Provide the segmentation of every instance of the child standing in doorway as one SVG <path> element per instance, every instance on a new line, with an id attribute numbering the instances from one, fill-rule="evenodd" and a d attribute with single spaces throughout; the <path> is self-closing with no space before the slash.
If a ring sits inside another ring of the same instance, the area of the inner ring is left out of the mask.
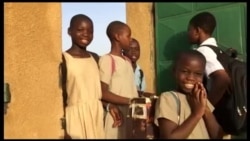
<path id="1" fill-rule="evenodd" d="M 106 136 L 104 134 L 103 111 L 103 107 L 101 99 L 106 97 L 102 95 L 100 80 L 98 65 L 98 60 L 94 60 L 99 57 L 97 54 L 90 52 L 86 50 L 87 47 L 91 42 L 93 38 L 93 23 L 91 19 L 87 16 L 82 14 L 77 15 L 73 16 L 70 22 L 70 26 L 68 29 L 68 33 L 72 40 L 72 47 L 63 53 L 62 74 L 62 85 L 64 100 L 65 111 L 66 127 L 67 134 L 73 139 L 102 139 Z M 113 118 L 118 120 L 115 126 L 118 126 L 120 123 L 118 110 L 113 106 L 108 107 Z M 112 98 L 112 94 L 108 96 Z"/>
<path id="2" fill-rule="evenodd" d="M 133 69 L 131 63 L 129 59 L 123 55 L 123 50 L 130 48 L 131 36 L 131 31 L 130 27 L 126 24 L 120 21 L 113 21 L 108 25 L 106 33 L 111 43 L 111 49 L 110 53 L 105 55 L 100 58 L 99 64 L 101 81 L 102 91 L 104 95 L 113 94 L 117 95 L 117 99 L 113 103 L 119 105 L 119 108 L 123 114 L 125 117 L 128 111 L 125 105 L 130 104 L 130 99 L 138 97 L 135 81 L 134 83 L 134 76 Z M 116 128 L 112 128 L 112 119 L 109 113 L 105 116 L 105 133 L 106 139 L 125 139 L 126 135 L 125 126 L 126 124 L 125 119 L 123 126 Z M 113 64 L 115 67 L 112 67 Z M 113 63 L 112 62 L 113 59 Z"/>
<path id="3" fill-rule="evenodd" d="M 207 46 L 211 46 L 218 47 L 216 39 L 212 35 L 216 27 L 216 19 L 214 15 L 212 13 L 208 12 L 202 12 L 193 16 L 190 20 L 188 26 L 188 38 L 190 43 L 193 44 L 198 45 L 197 51 L 198 51 L 204 55 L 206 59 L 205 76 L 206 83 L 205 87 L 207 88 L 208 96 L 209 101 L 210 101 L 215 108 L 215 114 L 219 113 L 216 108 L 223 104 L 222 101 L 223 97 L 227 94 L 227 89 L 230 85 L 231 81 L 229 76 L 225 69 L 219 61 L 215 52 L 210 48 Z M 225 133 L 225 135 L 224 139 L 230 139 L 231 135 Z"/>
<path id="4" fill-rule="evenodd" d="M 138 41 L 134 38 L 132 38 L 130 46 L 130 48 L 126 50 L 124 50 L 124 55 L 128 57 L 131 60 L 134 73 L 135 77 L 134 79 L 136 84 L 137 90 L 140 97 L 144 96 L 148 96 L 147 97 L 154 95 L 152 93 L 146 92 L 145 91 L 146 87 L 145 76 L 143 70 L 142 70 L 137 62 L 140 57 L 140 45 Z"/>
<path id="5" fill-rule="evenodd" d="M 195 50 L 188 50 L 190 51 L 183 52 L 178 55 L 174 63 L 174 75 L 177 85 L 176 90 L 165 92 L 162 93 L 157 101 L 156 106 L 155 119 L 155 123 L 159 128 L 160 133 L 160 137 L 164 139 L 207 139 L 222 138 L 223 134 L 222 130 L 220 126 L 217 122 L 213 114 L 214 107 L 207 99 L 207 94 L 205 89 L 202 84 L 203 77 L 206 63 L 205 57 L 199 52 Z"/>
<path id="6" fill-rule="evenodd" d="M 135 81 L 137 88 L 137 89 L 140 95 L 143 91 L 145 91 L 146 84 L 145 82 L 145 78 L 142 70 L 138 64 L 137 63 L 138 60 L 140 56 L 140 45 L 138 41 L 136 39 L 132 38 L 131 42 L 130 47 L 128 50 L 124 50 L 124 55 L 128 57 L 131 60 L 133 69 L 135 76 Z"/>

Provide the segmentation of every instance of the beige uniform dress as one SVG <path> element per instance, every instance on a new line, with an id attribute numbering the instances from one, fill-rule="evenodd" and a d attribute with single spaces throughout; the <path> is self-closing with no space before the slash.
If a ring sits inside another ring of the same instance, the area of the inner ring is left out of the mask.
<path id="1" fill-rule="evenodd" d="M 64 52 L 67 68 L 67 95 L 68 93 L 66 112 L 66 128 L 68 133 L 72 139 L 104 139 L 103 113 L 103 109 L 102 104 L 100 100 L 102 95 L 101 92 L 100 80 L 98 67 L 93 57 L 87 58 L 74 58 L 66 52 Z"/>
<path id="2" fill-rule="evenodd" d="M 177 124 L 178 124 L 178 115 L 177 102 L 174 96 L 169 92 L 163 92 L 159 97 L 156 103 L 155 112 L 155 119 L 154 121 L 157 126 L 159 126 L 158 123 L 158 118 L 165 118 L 174 122 Z M 205 124 L 203 119 L 201 119 L 196 126 L 187 139 L 208 139 L 210 138 Z M 189 105 L 186 99 L 186 95 L 178 93 L 181 105 L 180 116 L 180 124 L 181 124 L 190 116 L 191 112 L 190 106 Z M 207 104 L 210 110 L 212 111 L 215 109 L 214 108 L 210 102 L 208 101 L 207 100 Z"/>
<path id="3" fill-rule="evenodd" d="M 112 59 L 110 55 L 105 55 L 100 58 L 99 63 L 101 81 L 109 85 L 109 90 L 115 94 L 125 97 L 131 98 L 138 97 L 136 86 L 134 79 L 134 74 L 133 69 L 131 63 L 127 60 L 118 56 L 112 55 L 112 56 L 114 60 L 114 70 L 112 74 Z M 114 123 L 113 119 L 109 113 L 107 113 L 105 119 L 105 138 L 108 139 L 124 139 L 125 137 L 125 128 L 126 122 L 124 122 L 122 127 L 117 128 L 113 128 L 112 125 Z M 126 116 L 127 111 L 125 111 L 125 107 L 120 106 L 119 107 L 123 114 L 123 116 Z"/>

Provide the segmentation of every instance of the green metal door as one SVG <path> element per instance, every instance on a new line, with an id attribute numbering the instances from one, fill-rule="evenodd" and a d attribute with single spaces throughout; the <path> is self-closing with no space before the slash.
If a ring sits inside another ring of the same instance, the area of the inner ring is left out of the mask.
<path id="1" fill-rule="evenodd" d="M 187 38 L 187 28 L 189 20 L 196 14 L 203 11 L 208 11 L 215 15 L 217 22 L 217 26 L 214 32 L 214 36 L 217 40 L 218 43 L 226 47 L 232 47 L 236 49 L 242 55 L 243 59 L 246 59 L 246 3 L 192 3 L 155 3 L 155 10 L 156 48 L 156 70 L 157 90 L 157 94 L 174 88 L 174 81 L 172 73 L 172 67 L 171 67 L 174 55 L 179 51 L 192 48 L 189 44 Z"/>

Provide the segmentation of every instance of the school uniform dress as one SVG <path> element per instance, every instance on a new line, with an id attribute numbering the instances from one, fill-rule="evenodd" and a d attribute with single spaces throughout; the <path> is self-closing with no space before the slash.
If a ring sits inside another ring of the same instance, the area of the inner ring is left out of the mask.
<path id="1" fill-rule="evenodd" d="M 74 58 L 66 52 L 64 52 L 67 68 L 67 82 L 66 87 L 68 96 L 67 100 L 66 115 L 66 128 L 68 133 L 72 139 L 104 139 L 103 114 L 103 109 L 101 101 L 101 97 L 102 97 L 100 81 L 98 66 L 92 56 L 89 58 Z"/>
<path id="2" fill-rule="evenodd" d="M 140 71 L 141 69 L 139 65 L 137 64 L 136 63 L 136 68 L 134 73 L 135 75 L 135 81 L 137 89 L 137 90 L 141 91 L 145 91 L 146 86 L 144 74 L 141 80 L 141 75 Z"/>
<path id="3" fill-rule="evenodd" d="M 127 60 L 118 56 L 112 55 L 112 56 L 114 60 L 114 69 L 112 74 L 112 61 L 111 54 L 107 54 L 103 56 L 101 56 L 99 61 L 100 75 L 101 81 L 109 85 L 109 90 L 115 94 L 125 97 L 130 98 L 138 97 L 138 95 L 134 79 L 134 74 L 132 66 L 132 64 Z M 105 134 L 105 138 L 108 139 L 125 139 L 126 133 L 125 129 L 126 121 L 124 120 L 123 126 L 114 128 L 113 129 L 112 125 L 114 121 L 110 114 L 108 112 L 105 117 L 105 128 L 104 126 Z M 127 109 L 123 106 L 119 106 L 119 108 L 123 114 L 124 119 L 128 111 L 126 111 Z"/>
<path id="4" fill-rule="evenodd" d="M 155 117 L 154 121 L 157 126 L 159 126 L 158 122 L 158 118 L 164 118 L 170 120 L 175 123 L 178 124 L 178 108 L 179 108 L 176 100 L 173 94 L 172 95 L 169 91 L 167 92 L 163 92 L 159 97 L 156 103 L 155 110 Z M 208 139 L 210 138 L 204 121 L 202 117 L 194 129 L 188 137 L 187 139 Z M 186 95 L 182 94 L 178 92 L 177 94 L 178 94 L 180 101 L 181 104 L 180 105 L 181 110 L 180 111 L 180 120 L 179 118 L 180 124 L 179 122 L 180 126 L 191 114 L 191 109 L 186 99 Z M 214 108 L 211 103 L 207 100 L 207 104 L 209 109 L 213 112 Z"/>

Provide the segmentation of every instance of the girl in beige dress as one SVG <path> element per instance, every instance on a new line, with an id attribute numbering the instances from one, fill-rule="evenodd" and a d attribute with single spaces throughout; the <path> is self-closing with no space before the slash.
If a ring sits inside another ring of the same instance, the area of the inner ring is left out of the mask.
<path id="1" fill-rule="evenodd" d="M 107 34 L 111 42 L 111 52 L 108 54 L 101 57 L 99 63 L 100 72 L 102 89 L 103 95 L 107 95 L 114 94 L 118 96 L 114 99 L 113 98 L 113 103 L 118 104 L 120 109 L 124 116 L 123 125 L 115 129 L 112 125 L 112 116 L 108 113 L 105 118 L 105 139 L 126 139 L 126 122 L 125 117 L 127 113 L 126 108 L 122 105 L 127 105 L 132 98 L 138 97 L 135 81 L 134 83 L 134 75 L 132 66 L 130 60 L 124 56 L 122 50 L 130 48 L 131 36 L 131 31 L 128 25 L 122 22 L 118 21 L 113 21 L 108 25 L 107 30 Z"/>
<path id="2" fill-rule="evenodd" d="M 86 50 L 86 48 L 93 39 L 93 24 L 91 19 L 85 15 L 81 14 L 73 16 L 70 22 L 70 26 L 68 32 L 72 39 L 72 45 L 70 49 L 63 53 L 67 70 L 66 80 L 65 81 L 67 97 L 65 112 L 66 122 L 66 130 L 68 135 L 73 139 L 104 139 L 103 114 L 103 109 L 101 99 L 102 97 L 98 65 L 91 53 Z"/>
<path id="3" fill-rule="evenodd" d="M 68 33 L 71 37 L 72 41 L 72 45 L 70 49 L 63 53 L 62 72 L 62 85 L 64 101 L 65 112 L 66 124 L 66 129 L 65 138 L 80 139 L 105 139 L 104 130 L 103 114 L 104 114 L 103 106 L 105 106 L 112 118 L 114 127 L 120 126 L 122 122 L 121 114 L 119 110 L 115 105 L 111 104 L 107 104 L 107 102 L 115 102 L 117 100 L 115 95 L 109 94 L 103 94 L 101 90 L 101 86 L 99 72 L 98 64 L 99 56 L 95 53 L 86 50 L 87 47 L 91 42 L 93 38 L 93 24 L 91 19 L 87 15 L 79 14 L 72 17 L 68 31 Z M 126 99 L 123 102 L 129 103 L 130 99 Z M 106 102 L 102 101 L 103 98 Z M 114 99 L 116 99 L 115 101 L 111 101 Z"/>

